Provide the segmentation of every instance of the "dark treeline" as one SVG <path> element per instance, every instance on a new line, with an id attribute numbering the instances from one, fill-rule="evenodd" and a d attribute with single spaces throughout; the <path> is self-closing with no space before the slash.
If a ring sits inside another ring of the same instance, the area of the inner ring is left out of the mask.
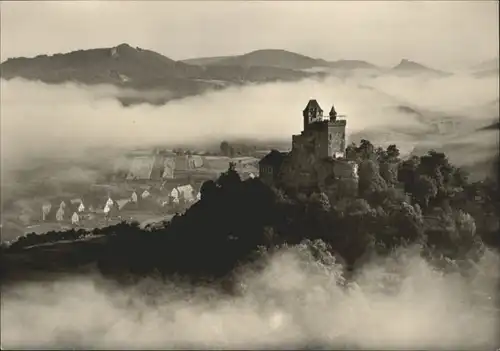
<path id="1" fill-rule="evenodd" d="M 391 145 L 387 149 L 375 148 L 369 141 L 363 140 L 360 145 L 350 145 L 347 150 L 347 157 L 359 162 L 359 183 L 355 192 L 329 191 L 323 192 L 318 189 L 309 193 L 285 191 L 267 186 L 258 179 L 241 180 L 233 165 L 215 181 L 206 181 L 201 188 L 201 200 L 163 226 L 140 229 L 137 223 L 122 223 L 92 232 L 80 231 L 51 232 L 45 235 L 28 234 L 4 249 L 5 253 L 23 251 L 28 246 L 63 240 L 73 240 L 93 234 L 106 235 L 106 240 L 96 256 L 100 272 L 111 276 L 123 273 L 134 276 L 142 276 L 158 272 L 166 276 L 178 275 L 196 278 L 225 278 L 238 266 L 250 261 L 263 247 L 270 250 L 281 245 L 295 245 L 306 241 L 319 243 L 351 268 L 373 253 L 384 255 L 401 246 L 417 244 L 423 248 L 423 254 L 461 260 L 477 259 L 487 246 L 500 248 L 498 232 L 499 209 L 498 184 L 496 177 L 471 184 L 462 170 L 450 164 L 444 154 L 432 151 L 424 156 L 401 160 L 396 145 Z"/>
<path id="2" fill-rule="evenodd" d="M 250 145 L 243 143 L 239 142 L 233 142 L 229 143 L 228 141 L 222 141 L 219 148 L 222 156 L 232 157 L 245 156 L 254 156 L 258 148 L 254 145 Z"/>

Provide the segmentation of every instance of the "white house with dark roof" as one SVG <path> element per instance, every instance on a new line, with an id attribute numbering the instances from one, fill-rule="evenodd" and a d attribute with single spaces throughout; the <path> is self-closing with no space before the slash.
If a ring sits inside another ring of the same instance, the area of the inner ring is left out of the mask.
<path id="1" fill-rule="evenodd" d="M 132 201 L 130 202 L 137 203 L 138 199 L 137 193 L 134 191 L 131 196 L 130 200 Z"/>
<path id="2" fill-rule="evenodd" d="M 185 185 L 179 186 L 177 188 L 178 193 L 178 197 L 184 199 L 184 201 L 189 202 L 190 202 L 194 201 L 195 195 L 193 186 L 189 184 Z"/>
<path id="3" fill-rule="evenodd" d="M 51 203 L 48 202 L 42 205 L 42 221 L 46 221 L 47 220 L 52 208 L 52 207 Z"/>
<path id="4" fill-rule="evenodd" d="M 82 213 L 83 212 L 85 211 L 85 206 L 82 201 L 78 207 L 78 212 Z"/>
<path id="5" fill-rule="evenodd" d="M 165 157 L 163 164 L 163 168 L 162 177 L 164 179 L 174 179 L 175 168 L 176 164 L 175 159 L 174 157 Z"/>
<path id="6" fill-rule="evenodd" d="M 71 218 L 71 222 L 74 226 L 75 225 L 79 224 L 80 220 L 80 218 L 77 212 L 74 212 Z"/>
<path id="7" fill-rule="evenodd" d="M 64 208 L 60 207 L 59 208 L 56 213 L 56 220 L 60 222 L 63 221 L 64 221 L 64 217 L 65 211 L 64 213 Z"/>

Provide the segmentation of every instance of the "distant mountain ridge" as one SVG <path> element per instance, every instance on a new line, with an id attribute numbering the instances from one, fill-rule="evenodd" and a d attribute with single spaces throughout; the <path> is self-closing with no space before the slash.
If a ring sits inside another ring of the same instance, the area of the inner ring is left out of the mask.
<path id="1" fill-rule="evenodd" d="M 497 57 L 490 60 L 488 60 L 484 61 L 479 64 L 472 67 L 471 69 L 474 73 L 474 75 L 478 78 L 492 77 L 494 76 L 498 77 L 500 74 L 500 57 Z"/>
<path id="2" fill-rule="evenodd" d="M 1 77 L 5 79 L 20 78 L 52 84 L 74 82 L 90 85 L 107 84 L 144 91 L 151 90 L 165 90 L 169 92 L 167 100 L 182 97 L 199 94 L 211 89 L 220 89 L 229 85 L 240 84 L 251 82 L 256 83 L 278 81 L 295 81 L 316 75 L 280 67 L 262 66 L 253 66 L 249 67 L 233 65 L 221 66 L 204 66 L 192 65 L 171 59 L 153 51 L 139 48 L 134 48 L 127 44 L 122 44 L 115 47 L 73 51 L 65 54 L 39 55 L 33 58 L 16 58 L 8 59 L 0 65 Z M 158 101 L 162 103 L 167 101 Z"/>
<path id="3" fill-rule="evenodd" d="M 232 57 L 230 56 L 218 56 L 214 57 L 204 57 L 181 60 L 181 62 L 192 65 L 201 65 L 201 66 L 213 64 L 221 60 L 222 60 Z"/>
<path id="4" fill-rule="evenodd" d="M 210 65 L 225 66 L 241 66 L 245 67 L 258 66 L 279 67 L 284 68 L 298 70 L 322 66 L 326 66 L 327 62 L 321 59 L 316 59 L 303 55 L 284 50 L 276 49 L 266 49 L 264 50 L 259 50 L 241 55 L 223 58 L 212 63 Z"/>
<path id="5" fill-rule="evenodd" d="M 497 57 L 492 59 L 484 61 L 478 64 L 471 67 L 471 69 L 475 71 L 492 70 L 498 70 L 500 66 L 500 57 Z"/>
<path id="6" fill-rule="evenodd" d="M 333 75 L 345 76 L 356 70 L 369 69 L 375 74 L 396 74 L 409 75 L 426 73 L 439 76 L 448 75 L 448 73 L 427 67 L 419 63 L 404 59 L 394 68 L 382 68 L 366 61 L 345 59 L 330 61 L 280 49 L 267 49 L 254 51 L 240 55 L 196 58 L 179 61 L 169 58 L 154 51 L 131 46 L 127 44 L 121 44 L 115 47 L 73 51 L 64 54 L 40 55 L 30 58 L 11 58 L 0 64 L 1 78 L 6 79 L 20 78 L 32 81 L 39 81 L 50 84 L 59 84 L 69 82 L 88 85 L 106 84 L 142 92 L 133 98 L 129 93 L 117 98 L 125 104 L 144 103 L 163 104 L 171 100 L 200 94 L 212 90 L 217 90 L 236 85 L 284 81 L 297 81 L 307 78 L 315 78 Z"/>
<path id="7" fill-rule="evenodd" d="M 377 68 L 366 61 L 354 60 L 342 60 L 330 62 L 322 59 L 316 59 L 289 51 L 276 49 L 258 50 L 243 55 L 199 58 L 182 61 L 176 61 L 154 51 L 131 46 L 124 43 L 115 47 L 78 50 L 62 54 L 40 55 L 30 58 L 10 58 L 0 65 L 1 78 L 6 79 L 20 78 L 32 81 L 39 81 L 49 84 L 58 84 L 70 82 L 88 85 L 106 84 L 143 92 L 155 91 L 160 93 L 131 97 L 130 95 L 117 97 L 125 105 L 145 102 L 156 104 L 163 104 L 170 100 L 200 94 L 210 90 L 218 90 L 229 86 L 250 83 L 260 83 L 282 81 L 296 81 L 306 78 L 322 77 L 329 73 L 323 71 L 315 72 L 306 70 L 311 68 L 322 67 L 332 70 L 352 70 L 362 68 Z"/>
<path id="8" fill-rule="evenodd" d="M 486 126 L 484 126 L 478 129 L 479 130 L 500 130 L 500 121 L 496 121 L 491 124 Z"/>
<path id="9" fill-rule="evenodd" d="M 298 70 L 302 70 L 320 67 L 342 69 L 378 68 L 377 66 L 365 61 L 359 60 L 349 60 L 327 61 L 323 59 L 315 58 L 285 50 L 279 49 L 264 49 L 253 51 L 242 55 L 196 58 L 184 60 L 182 62 L 196 65 L 219 66 L 238 66 L 249 67 L 256 66 L 277 67 Z"/>
<path id="10" fill-rule="evenodd" d="M 435 69 L 428 67 L 414 61 L 406 59 L 402 59 L 399 64 L 393 67 L 391 71 L 395 73 L 424 73 L 441 76 L 450 75 L 450 73 Z"/>

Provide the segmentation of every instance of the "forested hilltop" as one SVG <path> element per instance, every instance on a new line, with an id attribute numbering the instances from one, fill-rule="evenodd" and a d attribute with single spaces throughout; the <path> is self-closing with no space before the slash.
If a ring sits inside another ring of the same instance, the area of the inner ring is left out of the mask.
<path id="1" fill-rule="evenodd" d="M 2 263 L 4 273 L 24 272 L 35 264 L 38 270 L 57 266 L 57 270 L 95 262 L 103 275 L 117 277 L 144 276 L 153 273 L 166 276 L 177 275 L 203 279 L 215 279 L 227 277 L 237 267 L 253 260 L 263 249 L 272 250 L 283 245 L 296 245 L 305 242 L 313 255 L 319 251 L 333 255 L 349 268 L 354 268 L 373 254 L 386 255 L 398 247 L 416 244 L 423 248 L 422 253 L 428 257 L 445 257 L 464 262 L 477 259 L 488 245 L 499 250 L 499 195 L 496 169 L 499 161 L 492 165 L 492 177 L 480 182 L 471 183 L 464 172 L 451 164 L 443 153 L 430 151 L 427 155 L 401 160 L 397 146 L 392 145 L 385 149 L 374 147 L 369 141 L 363 140 L 360 145 L 348 146 L 347 157 L 359 163 L 359 184 L 357 194 L 326 194 L 318 190 L 310 194 L 285 192 L 265 185 L 258 179 L 241 180 L 233 165 L 216 180 L 205 182 L 201 189 L 201 199 L 183 214 L 175 216 L 170 222 L 141 229 L 137 223 L 124 223 L 91 232 L 81 231 L 50 232 L 45 235 L 29 234 L 3 248 Z M 398 165 L 392 173 L 379 166 L 389 161 Z M 53 247 L 63 247 L 66 253 L 58 253 Z M 397 182 L 404 187 L 404 192 L 396 187 Z M 71 243 L 57 243 L 64 240 Z"/>

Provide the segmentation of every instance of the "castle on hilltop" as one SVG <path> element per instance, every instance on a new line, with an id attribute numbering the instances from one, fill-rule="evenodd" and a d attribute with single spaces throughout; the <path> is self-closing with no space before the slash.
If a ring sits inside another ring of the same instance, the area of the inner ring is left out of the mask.
<path id="1" fill-rule="evenodd" d="M 332 105 L 328 118 L 323 117 L 323 111 L 316 100 L 311 99 L 303 111 L 303 130 L 300 135 L 292 135 L 292 149 L 306 148 L 312 154 L 317 158 L 330 157 L 338 158 L 345 156 L 346 140 L 346 120 L 341 120 L 337 119 L 338 116 L 334 106 Z"/>
<path id="2" fill-rule="evenodd" d="M 324 188 L 340 179 L 349 179 L 357 182 L 357 163 L 345 159 L 346 143 L 346 133 L 347 121 L 337 114 L 333 105 L 328 116 L 324 116 L 321 107 L 315 99 L 310 99 L 303 111 L 303 130 L 300 135 L 292 135 L 292 150 L 288 153 L 273 150 L 259 162 L 260 179 L 267 184 L 281 187 L 315 191 Z"/>

